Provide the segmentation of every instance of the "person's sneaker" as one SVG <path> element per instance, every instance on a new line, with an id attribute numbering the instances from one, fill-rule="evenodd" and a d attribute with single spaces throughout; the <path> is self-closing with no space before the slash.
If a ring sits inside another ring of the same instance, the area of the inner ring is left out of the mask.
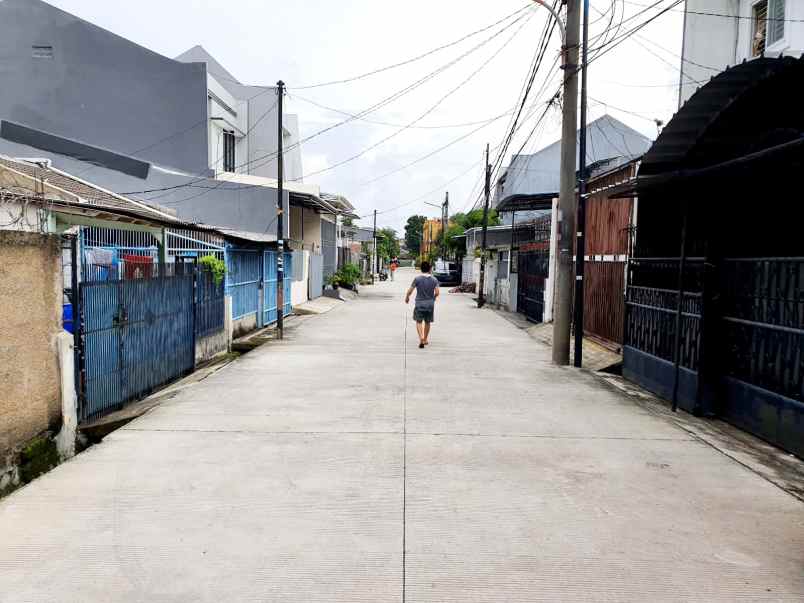
<path id="1" fill-rule="evenodd" d="M 425 346 L 425 344 L 421 342 L 420 341 L 419 348 L 419 349 L 423 349 Z"/>

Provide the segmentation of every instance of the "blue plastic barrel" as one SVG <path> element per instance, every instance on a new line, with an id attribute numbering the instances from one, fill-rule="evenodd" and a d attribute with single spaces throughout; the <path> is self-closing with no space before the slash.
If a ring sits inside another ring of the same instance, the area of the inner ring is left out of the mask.
<path id="1" fill-rule="evenodd" d="M 63 304 L 63 312 L 62 317 L 64 330 L 68 332 L 73 333 L 73 321 L 72 304 Z"/>

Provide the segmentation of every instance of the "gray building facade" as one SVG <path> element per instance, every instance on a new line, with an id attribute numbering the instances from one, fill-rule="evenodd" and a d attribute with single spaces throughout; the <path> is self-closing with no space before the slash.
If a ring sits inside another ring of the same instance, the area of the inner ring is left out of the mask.
<path id="1" fill-rule="evenodd" d="M 0 154 L 15 157 L 48 159 L 54 167 L 112 191 L 175 211 L 181 219 L 247 232 L 276 234 L 276 188 L 215 180 L 218 162 L 211 159 L 214 150 L 210 135 L 220 122 L 210 104 L 221 99 L 212 92 L 225 82 L 233 91 L 248 95 L 248 89 L 222 73 L 221 82 L 213 81 L 206 67 L 212 62 L 204 53 L 189 53 L 178 60 L 167 58 L 39 0 L 1 0 L 0 11 Z M 253 101 L 252 116 L 247 113 L 249 106 L 229 106 L 238 136 L 245 138 L 262 115 L 262 138 L 252 140 L 253 155 L 246 149 L 239 160 L 245 168 L 255 165 L 258 152 L 268 156 L 276 147 L 276 117 L 259 110 L 276 104 L 275 90 L 268 89 Z M 271 162 L 263 162 L 260 175 L 269 175 Z"/>

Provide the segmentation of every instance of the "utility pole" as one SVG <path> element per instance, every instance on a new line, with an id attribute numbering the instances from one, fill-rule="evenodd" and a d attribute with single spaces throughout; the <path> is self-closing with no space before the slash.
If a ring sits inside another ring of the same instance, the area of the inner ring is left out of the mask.
<path id="1" fill-rule="evenodd" d="M 562 66 L 564 73 L 564 84 L 561 151 L 560 188 L 558 215 L 559 249 L 557 284 L 553 337 L 553 362 L 558 365 L 569 365 L 573 283 L 573 242 L 576 236 L 575 212 L 576 204 L 575 191 L 576 187 L 577 131 L 578 71 L 580 24 L 580 0 L 567 0 L 567 17 Z"/>
<path id="2" fill-rule="evenodd" d="M 442 207 L 442 260 L 447 261 L 447 230 L 448 226 L 449 204 L 449 192 L 446 192 L 445 201 Z"/>
<path id="3" fill-rule="evenodd" d="M 374 255 L 374 259 L 372 269 L 374 274 L 379 274 L 379 260 L 377 240 L 377 211 L 375 208 L 374 212 L 373 231 Z M 372 282 L 374 278 L 372 274 Z"/>
<path id="4" fill-rule="evenodd" d="M 481 258 L 478 299 L 477 300 L 478 308 L 482 308 L 485 303 L 485 297 L 484 293 L 485 279 L 486 255 L 487 238 L 488 218 L 490 197 L 491 171 L 490 158 L 489 160 L 490 150 L 488 143 L 486 150 L 485 185 L 485 196 L 482 229 Z"/>
<path id="5" fill-rule="evenodd" d="M 277 84 L 278 130 L 277 175 L 277 248 L 277 292 L 276 296 L 277 302 L 277 331 L 279 340 L 283 339 L 284 297 L 284 253 L 285 249 L 283 217 L 284 207 L 283 199 L 284 195 L 283 116 L 284 83 L 281 79 Z"/>
<path id="6" fill-rule="evenodd" d="M 575 315 L 574 320 L 575 328 L 574 367 L 582 368 L 584 321 L 585 256 L 586 248 L 585 240 L 586 222 L 587 170 L 586 160 L 587 136 L 587 78 L 588 56 L 589 6 L 589 0 L 584 0 L 581 83 L 580 126 L 579 149 L 579 167 L 577 221 L 576 266 L 575 297 Z"/>

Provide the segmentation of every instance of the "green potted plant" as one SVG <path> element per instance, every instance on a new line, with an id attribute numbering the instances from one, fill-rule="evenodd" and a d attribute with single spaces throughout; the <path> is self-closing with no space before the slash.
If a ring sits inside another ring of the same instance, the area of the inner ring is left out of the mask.
<path id="1" fill-rule="evenodd" d="M 335 272 L 327 277 L 325 280 L 325 284 L 331 287 L 336 290 L 340 287 L 340 277 L 338 272 Z"/>
<path id="2" fill-rule="evenodd" d="M 355 264 L 349 263 L 342 266 L 340 270 L 337 272 L 340 286 L 342 286 L 349 289 L 356 290 L 358 284 L 361 276 L 359 267 Z"/>

